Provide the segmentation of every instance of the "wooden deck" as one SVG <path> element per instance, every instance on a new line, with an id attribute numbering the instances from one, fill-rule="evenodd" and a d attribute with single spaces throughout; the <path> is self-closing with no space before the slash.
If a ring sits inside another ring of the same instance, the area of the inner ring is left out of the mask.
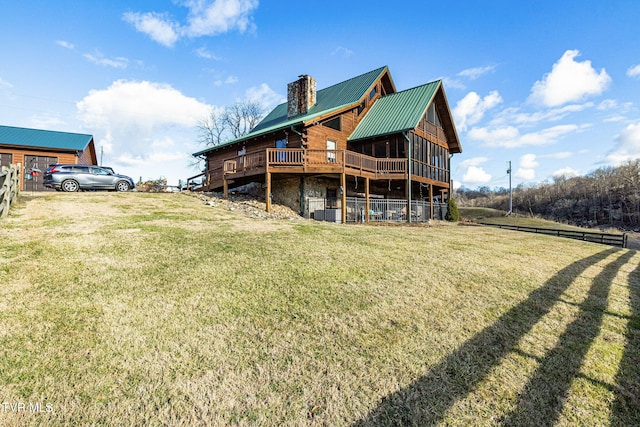
<path id="1" fill-rule="evenodd" d="M 366 178 L 373 180 L 406 180 L 408 176 L 408 160 L 404 158 L 377 158 L 346 150 L 314 150 L 299 148 L 268 148 L 264 150 L 224 160 L 223 166 L 206 172 L 188 179 L 188 183 L 198 178 L 204 178 L 204 187 L 208 189 L 222 188 L 226 181 L 228 185 L 234 181 L 244 178 L 268 173 L 283 174 L 341 174 Z M 448 171 L 433 166 L 423 165 L 419 174 L 415 174 L 417 161 L 414 160 L 414 171 L 411 175 L 412 180 L 448 187 Z"/>
<path id="2" fill-rule="evenodd" d="M 368 177 L 372 179 L 406 179 L 407 159 L 379 159 L 344 150 L 318 150 L 271 148 L 265 150 L 226 160 L 223 169 L 223 175 L 225 179 L 230 179 L 267 173 L 289 173 L 298 174 L 312 173 L 335 174 L 345 173 L 352 176 Z"/>

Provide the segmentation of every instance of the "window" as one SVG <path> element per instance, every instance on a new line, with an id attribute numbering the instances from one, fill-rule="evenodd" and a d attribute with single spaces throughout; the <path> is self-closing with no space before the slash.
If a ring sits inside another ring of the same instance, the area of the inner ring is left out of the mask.
<path id="1" fill-rule="evenodd" d="M 336 155 L 336 151 L 337 145 L 336 141 L 328 140 L 327 141 L 327 162 L 331 163 L 335 163 L 337 158 Z"/>
<path id="2" fill-rule="evenodd" d="M 370 91 L 369 96 L 369 100 L 371 100 L 376 96 L 377 92 L 377 87 L 375 87 Z"/>
<path id="3" fill-rule="evenodd" d="M 97 167 L 91 167 L 90 169 L 92 174 L 99 175 L 109 175 L 109 173 L 107 170 Z"/>
<path id="4" fill-rule="evenodd" d="M 436 125 L 442 128 L 436 108 L 435 102 L 432 102 L 428 109 L 427 116 L 427 121 Z"/>
<path id="5" fill-rule="evenodd" d="M 358 106 L 357 110 L 357 114 L 359 115 L 363 112 L 366 107 L 366 101 L 362 101 L 362 103 Z"/>
<path id="6" fill-rule="evenodd" d="M 0 166 L 7 166 L 11 165 L 12 161 L 12 154 L 10 153 L 0 153 Z"/>
<path id="7" fill-rule="evenodd" d="M 322 123 L 323 126 L 331 128 L 338 131 L 341 131 L 341 116 L 336 117 L 336 118 L 326 121 Z"/>

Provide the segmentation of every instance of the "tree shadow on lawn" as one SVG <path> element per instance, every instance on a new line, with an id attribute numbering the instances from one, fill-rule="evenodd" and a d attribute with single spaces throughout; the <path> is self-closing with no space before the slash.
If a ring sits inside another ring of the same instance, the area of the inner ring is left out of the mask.
<path id="1" fill-rule="evenodd" d="M 631 309 L 631 317 L 627 324 L 627 328 L 625 332 L 626 340 L 625 350 L 616 377 L 616 397 L 612 406 L 611 425 L 640 425 L 640 267 L 639 265 L 629 277 L 629 302 Z"/>
<path id="2" fill-rule="evenodd" d="M 356 422 L 355 427 L 388 425 L 403 426 L 420 426 L 433 425 L 442 421 L 447 411 L 458 400 L 467 396 L 518 343 L 553 306 L 572 283 L 574 278 L 580 275 L 591 266 L 618 252 L 621 249 L 611 248 L 575 262 L 564 268 L 542 286 L 529 294 L 528 298 L 514 307 L 489 326 L 464 343 L 425 375 L 406 387 L 385 397 L 379 405 L 363 419 Z M 606 294 L 617 271 L 631 255 L 625 255 L 604 269 L 596 279 L 585 304 L 592 306 L 599 297 L 590 293 Z M 593 322 L 592 316 L 582 313 L 563 335 L 578 333 L 577 329 L 586 322 Z M 546 373 L 539 368 L 528 385 L 532 392 L 538 393 Z M 599 330 L 602 313 L 590 315 L 596 317 L 596 325 L 589 325 L 586 335 L 590 341 L 584 345 L 588 348 L 594 329 Z M 572 376 L 567 375 L 559 380 L 554 379 L 550 382 L 560 381 L 557 392 L 567 391 Z M 556 361 L 557 353 L 565 353 L 564 345 L 561 341 L 558 346 L 544 361 L 549 358 L 548 365 Z M 579 367 L 584 354 L 574 364 Z M 522 400 L 529 399 L 525 391 Z M 571 375 L 576 374 L 571 367 Z M 554 409 L 559 409 L 554 401 Z M 556 396 L 547 399 L 552 401 Z"/>

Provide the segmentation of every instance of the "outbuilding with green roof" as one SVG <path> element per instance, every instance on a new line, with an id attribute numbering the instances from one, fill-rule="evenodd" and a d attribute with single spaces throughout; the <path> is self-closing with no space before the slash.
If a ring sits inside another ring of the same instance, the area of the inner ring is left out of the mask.
<path id="1" fill-rule="evenodd" d="M 22 191 L 46 191 L 42 184 L 42 174 L 50 164 L 62 163 L 69 164 L 84 164 L 97 165 L 97 158 L 93 136 L 88 134 L 73 133 L 27 128 L 0 125 L 0 165 L 20 164 L 21 187 Z"/>

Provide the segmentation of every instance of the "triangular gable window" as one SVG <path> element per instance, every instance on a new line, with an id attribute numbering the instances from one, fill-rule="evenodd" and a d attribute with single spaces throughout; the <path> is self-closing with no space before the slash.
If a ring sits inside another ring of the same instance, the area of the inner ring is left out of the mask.
<path id="1" fill-rule="evenodd" d="M 442 127 L 436 107 L 435 102 L 432 102 L 429 107 L 427 113 L 427 121 L 434 124 L 439 127 Z"/>

